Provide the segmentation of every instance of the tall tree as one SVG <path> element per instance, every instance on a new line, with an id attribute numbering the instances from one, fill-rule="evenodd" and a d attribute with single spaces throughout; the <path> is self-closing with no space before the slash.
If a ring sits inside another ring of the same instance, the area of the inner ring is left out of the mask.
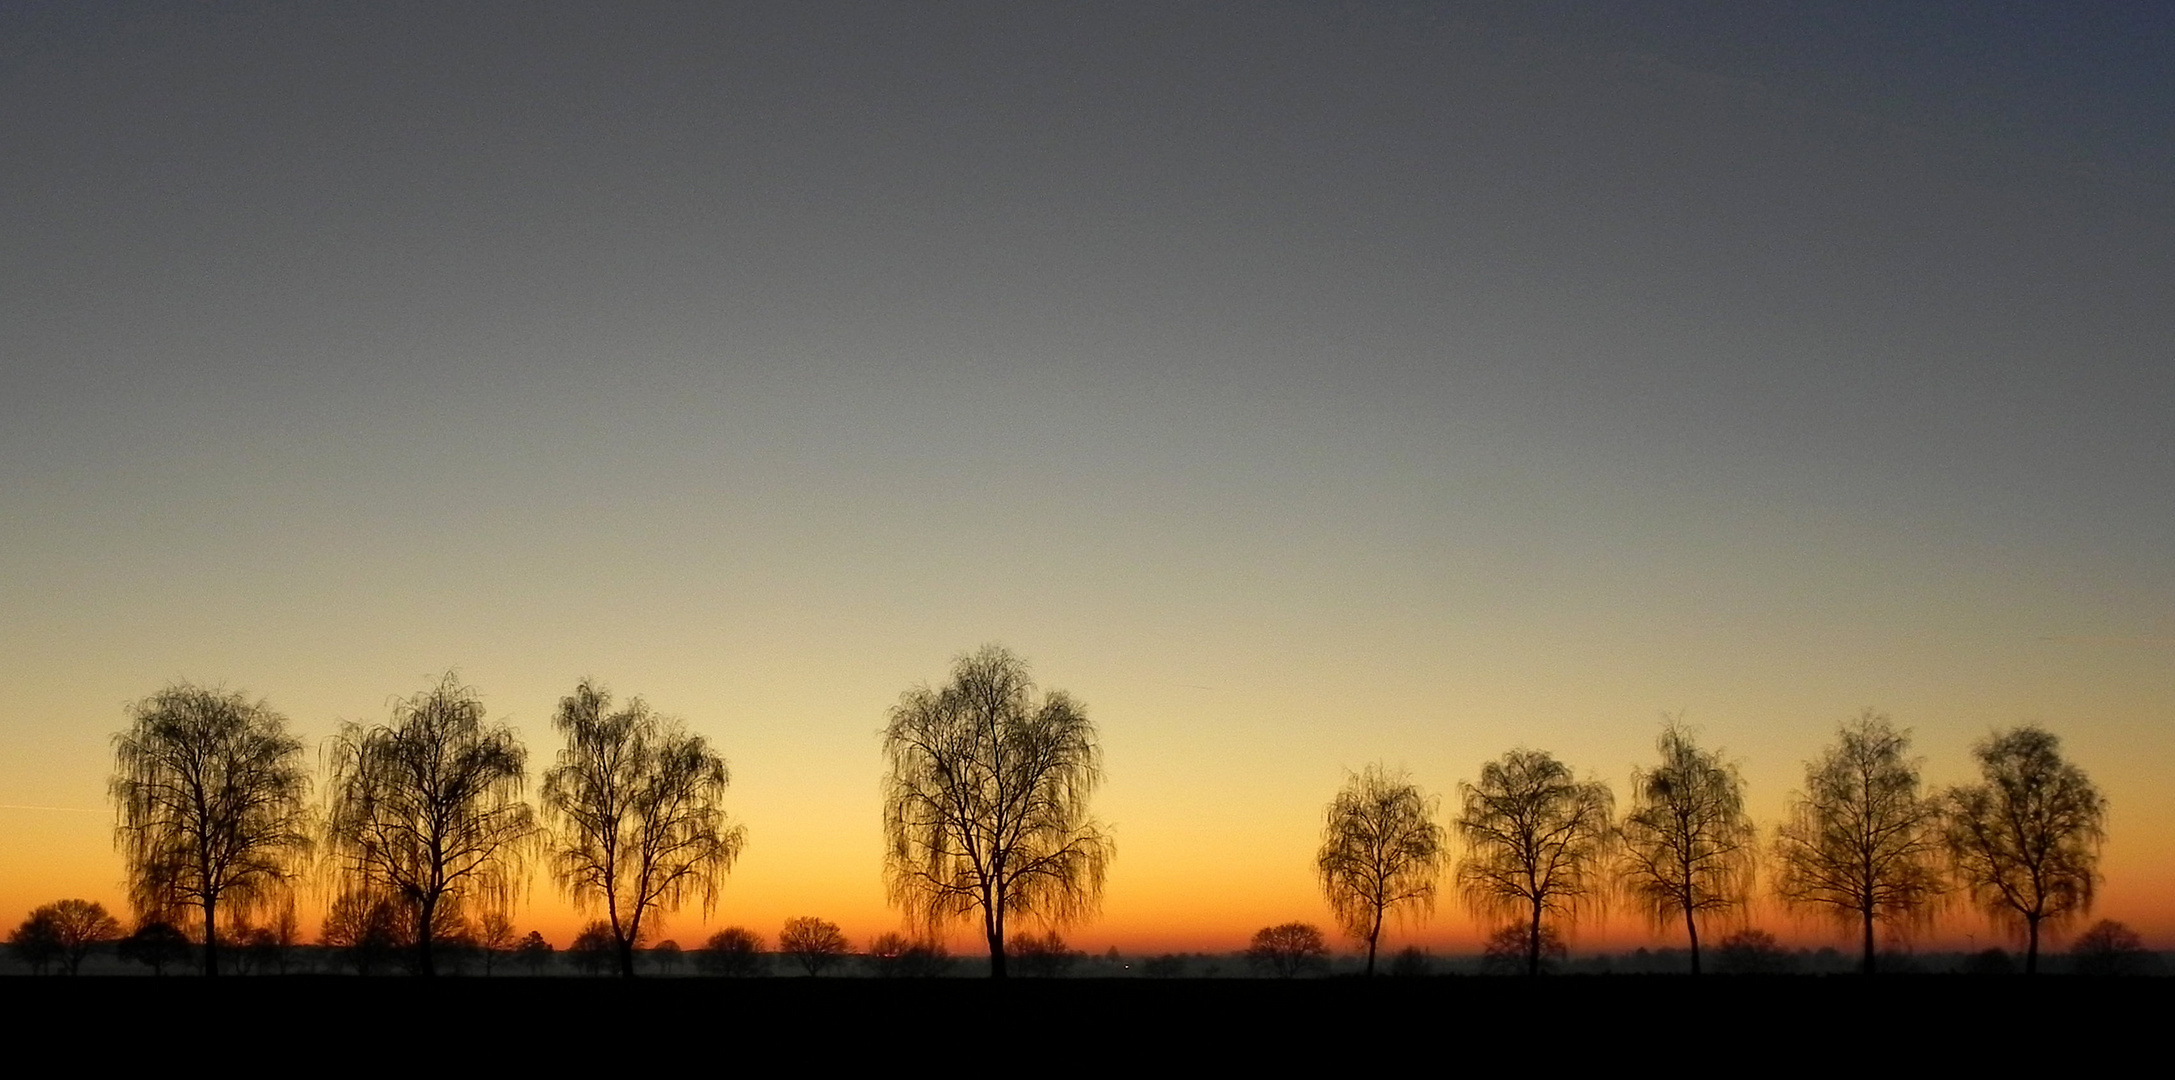
<path id="1" fill-rule="evenodd" d="M 420 974 L 436 974 L 434 947 L 448 918 L 472 907 L 503 916 L 524 879 L 525 853 L 536 830 L 533 814 L 524 799 L 526 753 L 511 727 L 487 725 L 480 696 L 449 673 L 434 687 L 396 704 L 389 724 L 368 728 L 348 722 L 331 745 L 327 842 L 348 890 L 393 898 L 412 923 Z"/>
<path id="2" fill-rule="evenodd" d="M 885 874 L 890 900 L 931 929 L 979 915 L 994 977 L 1005 977 L 1007 922 L 1028 914 L 1057 927 L 1085 916 L 1097 907 L 1114 845 L 1088 811 L 1089 798 L 1101 777 L 1099 744 L 1083 708 L 1061 691 L 1037 698 L 1025 661 L 995 644 L 955 660 L 951 682 L 938 691 L 922 686 L 907 691 L 891 712 L 883 743 L 888 766 L 884 788 Z"/>
<path id="3" fill-rule="evenodd" d="M 1875 923 L 1904 924 L 1927 917 L 1942 890 L 1939 869 L 1942 840 L 1939 803 L 1921 795 L 1918 763 L 1908 756 L 1909 733 L 1896 731 L 1887 716 L 1868 709 L 1839 728 L 1837 741 L 1821 758 L 1807 764 L 1804 791 L 1797 793 L 1774 839 L 1775 891 L 1789 905 L 1823 912 L 1862 931 L 1862 971 L 1873 974 L 1876 963 Z"/>
<path id="4" fill-rule="evenodd" d="M 2027 941 L 2025 973 L 2036 973 L 2041 931 L 2090 910 L 2094 895 L 2099 855 L 2105 832 L 2106 801 L 2082 770 L 2061 757 L 2059 738 L 2037 727 L 2027 726 L 1993 736 L 1973 748 L 1984 782 L 1951 788 L 1947 794 L 1946 841 L 1953 871 L 1964 888 L 1992 917 L 2020 931 Z"/>
<path id="5" fill-rule="evenodd" d="M 1701 972 L 1699 925 L 1702 916 L 1739 907 L 1748 902 L 1753 886 L 1758 840 L 1757 831 L 1744 807 L 1744 784 L 1736 769 L 1716 752 L 1702 748 L 1680 721 L 1671 719 L 1656 742 L 1661 764 L 1633 772 L 1633 804 L 1620 826 L 1627 888 L 1658 929 L 1681 917 L 1687 936 L 1692 974 Z"/>
<path id="6" fill-rule="evenodd" d="M 141 919 L 155 919 L 182 908 L 196 908 L 202 915 L 205 974 L 218 974 L 219 912 L 245 916 L 273 904 L 312 848 L 307 805 L 309 784 L 301 743 L 286 732 L 286 720 L 262 702 L 252 703 L 240 694 L 180 683 L 130 707 L 131 727 L 115 736 L 115 772 L 108 786 L 117 808 L 116 843 L 126 862 L 131 900 Z"/>
<path id="7" fill-rule="evenodd" d="M 1456 878 L 1467 907 L 1484 916 L 1516 918 L 1523 938 L 1527 974 L 1538 975 L 1553 931 L 1543 920 L 1572 921 L 1600 895 L 1606 884 L 1606 862 L 1614 841 L 1612 792 L 1603 781 L 1576 779 L 1570 768 L 1546 752 L 1518 748 L 1485 765 L 1479 782 L 1460 784 L 1462 812 L 1455 826 L 1467 850 L 1457 865 Z"/>
<path id="8" fill-rule="evenodd" d="M 561 702 L 553 723 L 567 742 L 543 780 L 542 803 L 554 827 L 552 858 L 555 877 L 580 908 L 602 907 L 614 939 L 622 976 L 635 976 L 634 949 L 654 924 L 693 898 L 706 915 L 714 906 L 719 878 L 730 870 L 744 846 L 745 828 L 729 823 L 719 803 L 730 781 L 727 764 L 700 735 L 687 734 L 678 722 L 655 714 L 639 696 L 614 712 L 609 692 L 586 680 Z"/>
<path id="9" fill-rule="evenodd" d="M 1445 834 L 1435 820 L 1436 802 L 1406 778 L 1370 764 L 1362 773 L 1352 776 L 1326 809 L 1322 845 L 1317 857 L 1317 874 L 1332 911 L 1345 933 L 1367 944 L 1367 976 L 1375 974 L 1378 945 L 1386 916 L 1416 909 L 1422 914 L 1432 911 L 1445 847 Z"/>

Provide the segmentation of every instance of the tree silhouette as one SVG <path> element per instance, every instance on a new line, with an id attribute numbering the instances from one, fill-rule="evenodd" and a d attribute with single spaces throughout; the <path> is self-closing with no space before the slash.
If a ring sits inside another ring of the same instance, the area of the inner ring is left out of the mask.
<path id="1" fill-rule="evenodd" d="M 1773 934 L 1756 928 L 1746 928 L 1727 935 L 1720 942 L 1717 951 L 1717 970 L 1730 974 L 1766 975 L 1788 973 L 1795 965 L 1794 957 L 1782 947 Z"/>
<path id="2" fill-rule="evenodd" d="M 1736 770 L 1715 752 L 1701 748 L 1680 722 L 1670 721 L 1656 742 L 1662 763 L 1633 775 L 1633 804 L 1620 827 L 1628 890 L 1658 930 L 1680 917 L 1687 933 L 1692 974 L 1701 971 L 1699 925 L 1702 916 L 1743 906 L 1752 894 L 1758 834 L 1744 807 L 1743 782 Z"/>
<path id="3" fill-rule="evenodd" d="M 186 935 L 171 924 L 157 919 L 141 923 L 136 930 L 118 944 L 117 953 L 122 960 L 151 967 L 155 975 L 163 975 L 166 965 L 184 963 L 190 955 L 191 945 Z"/>
<path id="4" fill-rule="evenodd" d="M 484 963 L 484 972 L 487 977 L 492 974 L 495 963 L 516 947 L 520 939 L 513 923 L 506 913 L 494 911 L 485 913 L 481 920 L 476 943 Z"/>
<path id="5" fill-rule="evenodd" d="M 601 906 L 616 940 L 622 976 L 634 977 L 634 948 L 643 935 L 689 899 L 697 900 L 706 915 L 714 905 L 719 877 L 728 872 L 744 846 L 744 828 L 729 823 L 718 804 L 730 780 L 726 763 L 701 736 L 686 733 L 677 722 L 657 715 L 639 697 L 613 712 L 609 692 L 586 680 L 561 702 L 553 724 L 567 740 L 555 766 L 543 777 L 543 805 L 556 827 L 552 860 L 556 879 L 582 910 Z"/>
<path id="6" fill-rule="evenodd" d="M 1888 718 L 1869 709 L 1839 728 L 1837 743 L 1818 760 L 1807 764 L 1804 792 L 1797 793 L 1775 840 L 1776 892 L 1788 905 L 1825 913 L 1862 931 L 1862 971 L 1872 975 L 1876 966 L 1875 922 L 1893 925 L 1927 917 L 1941 887 L 1938 864 L 1942 844 L 1938 803 L 1921 796 L 1918 766 L 1908 755 L 1908 734 L 1896 732 Z"/>
<path id="7" fill-rule="evenodd" d="M 912 938 L 895 930 L 878 935 L 872 940 L 865 955 L 870 970 L 879 977 L 907 978 L 929 978 L 945 974 L 951 964 L 948 951 L 940 941 L 927 938 Z"/>
<path id="8" fill-rule="evenodd" d="M 327 844 L 341 882 L 350 890 L 399 898 L 401 910 L 412 918 L 418 970 L 427 977 L 437 972 L 434 950 L 444 918 L 474 906 L 503 916 L 524 877 L 524 854 L 536 830 L 533 815 L 523 799 L 526 754 L 511 727 L 486 725 L 483 706 L 475 691 L 449 674 L 436 686 L 395 704 L 390 724 L 369 728 L 348 722 L 331 745 Z"/>
<path id="9" fill-rule="evenodd" d="M 713 934 L 708 940 L 704 949 L 696 954 L 697 968 L 707 974 L 730 977 L 747 977 L 762 974 L 764 969 L 763 940 L 759 934 L 741 927 L 728 927 Z"/>
<path id="10" fill-rule="evenodd" d="M 1456 825 L 1467 851 L 1457 864 L 1456 878 L 1467 906 L 1482 917 L 1513 918 L 1523 927 L 1525 966 L 1528 975 L 1539 975 L 1548 943 L 1546 918 L 1574 921 L 1585 907 L 1598 900 L 1606 882 L 1605 863 L 1614 843 L 1613 796 L 1603 781 L 1578 781 L 1567 766 L 1545 752 L 1517 748 L 1483 767 L 1480 782 L 1460 784 L 1462 811 Z"/>
<path id="11" fill-rule="evenodd" d="M 816 917 L 796 917 L 787 920 L 779 936 L 779 950 L 801 965 L 812 978 L 843 962 L 850 947 L 848 940 L 836 924 Z"/>
<path id="12" fill-rule="evenodd" d="M 1006 931 L 1010 919 L 1032 915 L 1054 928 L 1084 917 L 1097 907 L 1114 846 L 1088 812 L 1088 801 L 1102 774 L 1095 730 L 1080 706 L 1061 691 L 1037 699 L 1025 662 L 994 644 L 955 661 L 951 682 L 939 691 L 920 686 L 906 692 L 892 712 L 883 740 L 887 771 L 884 788 L 885 874 L 889 899 L 934 934 L 949 922 L 979 915 L 994 978 L 1006 975 Z"/>
<path id="13" fill-rule="evenodd" d="M 589 975 L 599 975 L 614 965 L 618 946 L 616 933 L 610 923 L 604 920 L 594 920 L 583 927 L 570 944 L 568 951 L 569 958 L 578 970 Z"/>
<path id="14" fill-rule="evenodd" d="M 180 683 L 130 707 L 132 726 L 115 737 L 115 772 L 108 787 L 117 807 L 116 843 L 126 863 L 131 900 L 141 917 L 153 917 L 187 906 L 202 914 L 205 974 L 217 975 L 221 905 L 237 916 L 268 907 L 289 883 L 296 861 L 309 853 L 308 780 L 300 742 L 287 734 L 285 720 L 262 702 L 252 703 L 241 695 Z"/>
<path id="15" fill-rule="evenodd" d="M 1291 922 L 1261 929 L 1254 934 L 1246 953 L 1247 960 L 1259 973 L 1287 979 L 1323 971 L 1327 968 L 1328 949 L 1323 935 L 1317 927 L 1303 922 Z"/>
<path id="16" fill-rule="evenodd" d="M 543 938 L 540 932 L 531 930 L 521 941 L 515 950 L 516 960 L 529 970 L 531 976 L 540 975 L 551 960 L 554 950 L 553 946 Z"/>
<path id="17" fill-rule="evenodd" d="M 1038 934 L 1032 932 L 1020 934 L 1010 943 L 1009 951 L 1019 974 L 1034 978 L 1057 978 L 1067 975 L 1085 955 L 1081 952 L 1070 948 L 1055 929 Z"/>
<path id="18" fill-rule="evenodd" d="M 1543 924 L 1539 933 L 1537 946 L 1530 924 L 1514 921 L 1499 928 L 1484 941 L 1482 955 L 1482 971 L 1487 974 L 1508 975 L 1536 975 L 1555 970 L 1568 958 L 1568 947 L 1554 925 Z"/>
<path id="19" fill-rule="evenodd" d="M 65 975 L 76 975 L 89 953 L 99 945 L 122 937 L 121 926 L 100 903 L 78 899 L 66 899 L 35 908 L 10 938 L 10 943 L 17 955 L 38 972 L 57 961 Z"/>
<path id="20" fill-rule="evenodd" d="M 676 940 L 667 939 L 652 946 L 648 951 L 652 962 L 662 974 L 675 974 L 685 961 L 683 950 Z"/>
<path id="21" fill-rule="evenodd" d="M 2157 958 L 2144 947 L 2141 937 L 2123 922 L 2102 919 L 2080 934 L 2071 945 L 2072 970 L 2077 974 L 2091 976 L 2126 976 L 2147 974 L 2154 968 Z"/>
<path id="22" fill-rule="evenodd" d="M 2055 926 L 2091 909 L 2106 815 L 2106 801 L 2081 770 L 2061 757 L 2058 737 L 2028 725 L 1990 738 L 1974 747 L 1984 782 L 1951 788 L 1947 794 L 1946 841 L 1954 875 L 1968 892 L 1993 918 L 2021 932 L 2026 941 L 2025 974 L 2036 974 L 2042 926 Z"/>
<path id="23" fill-rule="evenodd" d="M 319 943 L 361 976 L 370 976 L 393 961 L 412 944 L 409 935 L 415 923 L 400 910 L 398 901 L 388 896 L 352 891 L 338 896 L 327 910 L 321 925 Z"/>
<path id="24" fill-rule="evenodd" d="M 1353 775 L 1327 808 L 1317 866 L 1318 877 L 1332 911 L 1344 931 L 1367 946 L 1366 975 L 1374 975 L 1378 945 L 1386 914 L 1416 909 L 1422 914 L 1432 911 L 1445 847 L 1444 831 L 1435 821 L 1436 802 L 1403 776 L 1370 764 L 1361 774 Z"/>

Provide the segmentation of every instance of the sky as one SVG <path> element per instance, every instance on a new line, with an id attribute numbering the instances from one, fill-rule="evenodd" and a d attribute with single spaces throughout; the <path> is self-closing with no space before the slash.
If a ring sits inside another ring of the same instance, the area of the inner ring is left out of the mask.
<path id="1" fill-rule="evenodd" d="M 1382 762 L 1443 800 L 1509 748 L 1538 747 L 1627 793 L 1669 714 L 1740 765 L 1755 818 L 1770 829 L 1839 725 L 1870 706 L 1911 730 L 1929 788 L 1970 781 L 1972 743 L 2025 722 L 2053 730 L 2112 806 L 2098 911 L 2175 948 L 2175 314 L 2175 17 L 2150 4 L 121 4 L 0 8 L 0 924 L 63 895 L 124 905 L 106 784 L 128 704 L 184 679 L 266 699 L 311 747 L 456 671 L 548 766 L 556 701 L 588 677 L 682 719 L 726 754 L 747 846 L 711 913 L 680 912 L 664 937 L 817 914 L 861 940 L 899 925 L 880 880 L 879 733 L 899 696 L 986 642 L 1006 644 L 1097 723 L 1108 776 L 1094 803 L 1117 845 L 1100 917 L 1066 932 L 1091 949 L 1229 949 L 1269 923 L 1330 920 L 1312 872 L 1324 808 L 1348 773 Z M 1396 942 L 1465 949 L 1485 931 L 1448 895 Z M 541 876 L 516 921 L 567 939 L 580 918 Z M 1584 946 L 1672 944 L 1621 909 L 1581 927 Z M 1810 945 L 1847 936 L 1763 907 L 1753 920 Z M 1923 943 L 1990 941 L 1985 921 L 1955 909 Z"/>

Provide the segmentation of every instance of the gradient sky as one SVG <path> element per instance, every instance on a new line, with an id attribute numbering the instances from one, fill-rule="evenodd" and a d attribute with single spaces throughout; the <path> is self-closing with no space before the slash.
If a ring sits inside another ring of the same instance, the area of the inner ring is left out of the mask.
<path id="1" fill-rule="evenodd" d="M 1931 785 L 1970 779 L 1969 745 L 2000 726 L 2046 724 L 2112 800 L 2101 911 L 2175 944 L 2175 18 L 2159 5 L 1543 4 L 9 5 L 0 10 L 0 922 L 62 895 L 121 901 L 104 784 L 126 704 L 183 678 L 264 696 L 312 744 L 457 670 L 548 764 L 554 703 L 585 675 L 683 718 L 727 753 L 749 845 L 712 918 L 681 915 L 667 936 L 822 914 L 861 939 L 896 925 L 879 882 L 878 733 L 898 694 L 984 641 L 1008 644 L 1100 724 L 1109 775 L 1097 804 L 1119 845 L 1101 919 L 1068 935 L 1091 948 L 1231 948 L 1268 922 L 1328 919 L 1310 870 L 1322 809 L 1348 770 L 1385 761 L 1443 797 L 1512 745 L 1538 746 L 1625 789 L 1668 713 L 1681 712 L 1741 765 L 1768 826 L 1840 722 L 1873 705 L 1914 731 Z M 1462 948 L 1478 931 L 1450 898 L 1408 941 Z M 576 918 L 541 879 L 520 921 L 566 938 Z M 1663 944 L 1621 911 L 1582 943 Z M 1837 936 L 1768 912 L 1761 921 L 1812 944 Z M 1982 921 L 1954 914 L 1944 940 L 1985 940 Z"/>

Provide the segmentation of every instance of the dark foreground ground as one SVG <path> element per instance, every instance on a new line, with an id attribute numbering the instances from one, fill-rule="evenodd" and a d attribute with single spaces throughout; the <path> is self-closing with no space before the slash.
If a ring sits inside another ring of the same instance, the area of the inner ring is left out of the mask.
<path id="1" fill-rule="evenodd" d="M 968 1071 L 1010 1074 L 1246 1061 L 1293 1065 L 1342 1062 L 1362 1073 L 1405 1059 L 1440 1063 L 1447 1071 L 1547 1075 L 1653 1064 L 1673 1072 L 1885 1074 L 1899 1064 L 2059 1062 L 2067 1075 L 2096 1064 L 2130 1071 L 2166 1067 L 2175 980 L 1938 976 L 1852 977 L 1632 976 L 1293 980 L 1090 980 L 675 979 L 258 977 L 254 978 L 0 978 L 0 1025 L 19 1049 L 39 1044 L 79 1047 L 88 1060 L 121 1067 L 252 1062 L 252 1074 L 385 1065 L 408 1070 L 539 1063 L 623 1075 L 661 1069 L 786 1071 L 854 1060 L 936 1065 L 948 1060 L 983 1062 Z"/>

